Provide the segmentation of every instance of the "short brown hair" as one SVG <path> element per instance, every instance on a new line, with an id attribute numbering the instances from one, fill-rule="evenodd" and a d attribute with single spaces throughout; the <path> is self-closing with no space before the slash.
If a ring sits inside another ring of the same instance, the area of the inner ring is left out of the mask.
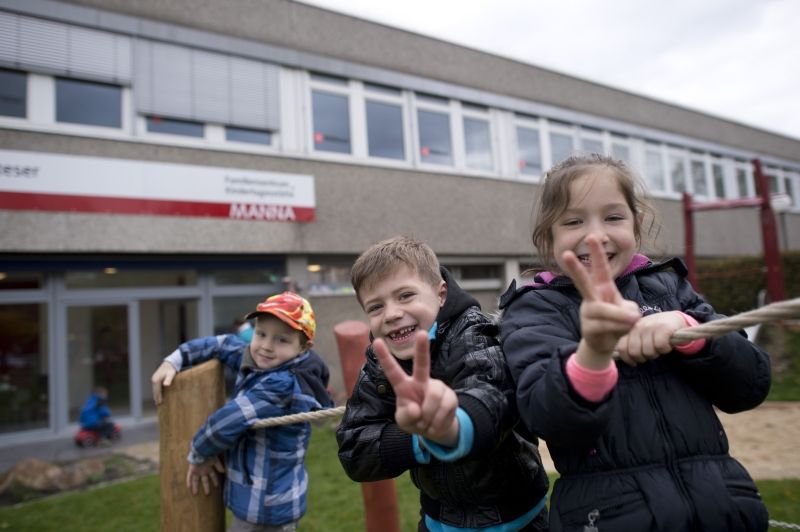
<path id="1" fill-rule="evenodd" d="M 351 269 L 351 282 L 361 304 L 360 291 L 364 288 L 372 287 L 393 273 L 401 266 L 407 266 L 422 279 L 435 287 L 443 280 L 440 272 L 438 259 L 430 246 L 423 242 L 402 235 L 398 235 L 372 245 L 358 257 Z"/>

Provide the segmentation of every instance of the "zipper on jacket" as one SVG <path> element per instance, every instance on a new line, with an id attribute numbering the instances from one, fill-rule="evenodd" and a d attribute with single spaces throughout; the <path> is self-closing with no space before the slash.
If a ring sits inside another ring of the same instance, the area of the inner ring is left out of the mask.
<path id="1" fill-rule="evenodd" d="M 691 518 L 690 520 L 693 531 L 697 529 L 696 516 L 697 510 L 687 490 L 677 465 L 677 457 L 675 449 L 665 423 L 665 415 L 656 396 L 652 386 L 652 380 L 649 374 L 642 372 L 649 400 L 652 406 L 657 413 L 657 421 L 660 432 L 663 434 L 663 440 L 667 456 L 666 461 L 667 469 L 675 482 L 681 495 L 691 512 Z"/>

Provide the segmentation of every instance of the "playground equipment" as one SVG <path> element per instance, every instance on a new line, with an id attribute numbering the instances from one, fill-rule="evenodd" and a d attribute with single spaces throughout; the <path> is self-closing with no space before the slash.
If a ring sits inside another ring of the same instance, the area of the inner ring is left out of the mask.
<path id="1" fill-rule="evenodd" d="M 374 482 L 365 482 L 361 484 L 365 511 L 365 531 L 370 532 L 400 532 L 399 512 L 394 479 L 389 479 Z M 365 360 L 365 352 L 369 343 L 369 329 L 367 325 L 358 321 L 346 321 L 338 324 L 334 327 L 334 332 L 340 357 L 344 382 L 349 396 L 352 391 Z"/>
<path id="2" fill-rule="evenodd" d="M 186 457 L 191 439 L 207 417 L 222 406 L 225 400 L 223 365 L 217 360 L 212 360 L 182 372 L 176 376 L 170 387 L 164 390 L 163 401 L 158 409 L 159 425 L 159 455 L 161 504 L 160 509 L 160 531 L 165 532 L 222 532 L 225 528 L 225 511 L 222 494 L 222 483 L 217 487 L 212 486 L 210 495 L 201 494 L 194 496 L 186 486 L 186 475 L 189 467 Z"/>
<path id="3" fill-rule="evenodd" d="M 694 225 L 693 212 L 703 210 L 713 210 L 759 206 L 760 213 L 767 287 L 769 301 L 774 302 L 786 299 L 784 287 L 784 280 L 781 259 L 777 239 L 777 234 L 773 204 L 769 191 L 769 185 L 767 177 L 763 172 L 759 159 L 752 159 L 757 194 L 756 198 L 749 198 L 698 203 L 694 202 L 691 195 L 687 193 L 683 193 L 683 209 L 685 240 L 685 261 L 689 271 L 688 278 L 695 290 L 700 291 L 698 282 L 694 247 Z"/>

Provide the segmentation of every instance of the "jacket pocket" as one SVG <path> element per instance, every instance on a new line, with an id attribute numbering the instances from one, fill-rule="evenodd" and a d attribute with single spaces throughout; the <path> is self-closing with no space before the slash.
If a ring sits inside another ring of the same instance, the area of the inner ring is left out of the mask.
<path id="1" fill-rule="evenodd" d="M 596 509 L 599 513 L 594 521 L 594 525 L 599 532 L 612 532 L 623 531 L 627 532 L 650 531 L 655 529 L 651 511 L 641 492 L 629 492 L 596 501 L 578 509 L 574 509 L 560 514 L 564 532 L 582 532 L 585 526 L 589 524 L 589 513 Z"/>
<path id="2" fill-rule="evenodd" d="M 735 507 L 738 511 L 743 526 L 743 530 L 750 531 L 765 531 L 768 527 L 768 513 L 766 508 L 755 485 L 751 481 L 741 480 L 729 480 L 725 480 L 727 489 L 731 496 Z"/>

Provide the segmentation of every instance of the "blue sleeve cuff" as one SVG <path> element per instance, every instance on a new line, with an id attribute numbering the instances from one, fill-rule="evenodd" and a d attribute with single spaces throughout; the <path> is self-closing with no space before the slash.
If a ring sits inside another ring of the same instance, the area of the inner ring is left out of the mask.
<path id="1" fill-rule="evenodd" d="M 420 444 L 420 437 L 416 434 L 412 434 L 412 443 L 414 455 L 417 462 L 421 464 L 428 464 L 430 461 L 430 453 L 424 448 Z"/>
<path id="2" fill-rule="evenodd" d="M 459 430 L 458 443 L 456 447 L 452 448 L 445 447 L 424 438 L 420 437 L 422 445 L 429 451 L 431 455 L 441 461 L 448 462 L 455 461 L 465 456 L 471 451 L 474 441 L 474 426 L 468 414 L 462 408 L 458 408 L 456 414 L 459 424 Z"/>

